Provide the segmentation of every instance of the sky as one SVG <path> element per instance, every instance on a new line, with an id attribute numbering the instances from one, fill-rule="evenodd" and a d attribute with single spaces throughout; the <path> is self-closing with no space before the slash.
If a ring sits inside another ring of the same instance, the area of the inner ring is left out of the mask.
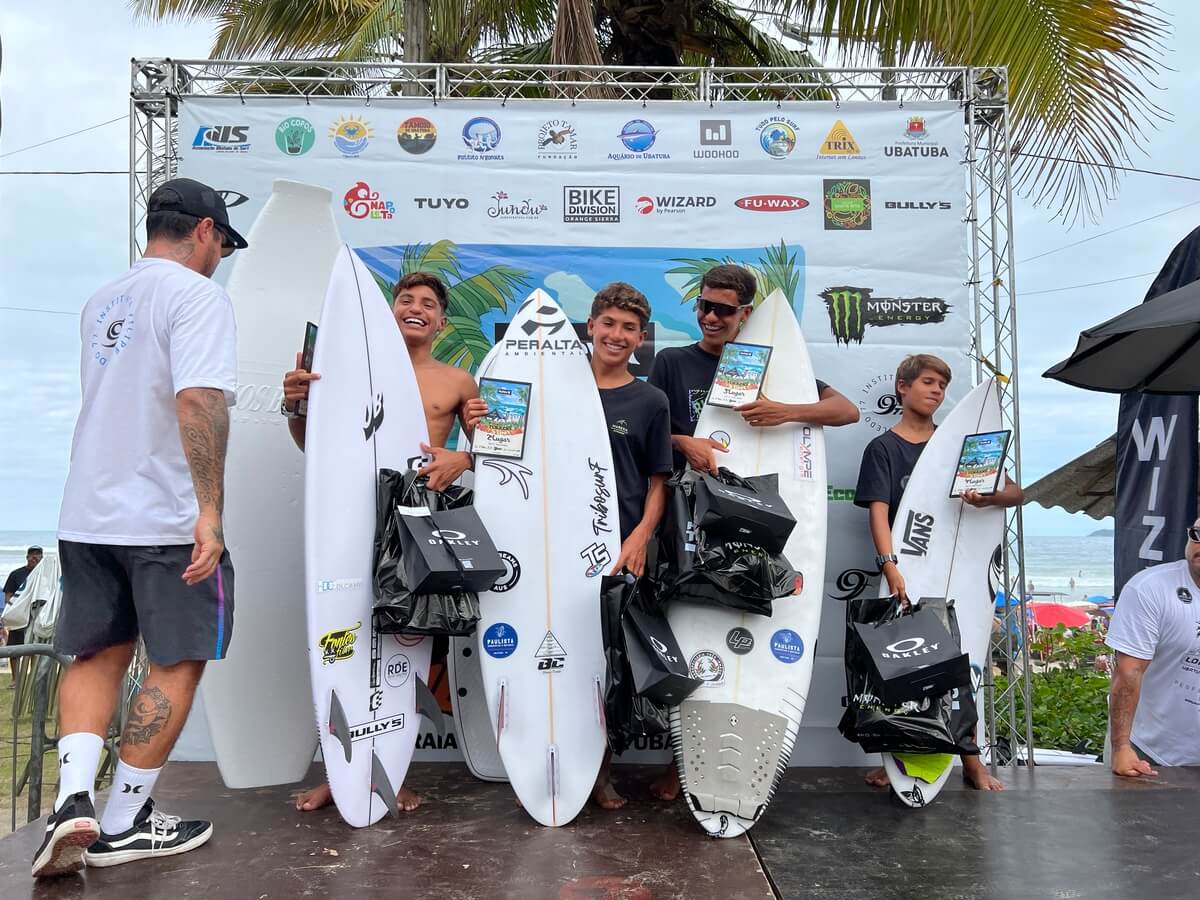
<path id="1" fill-rule="evenodd" d="M 0 306 L 49 311 L 0 310 L 0 530 L 54 530 L 68 460 L 72 427 L 78 409 L 79 309 L 91 292 L 128 265 L 128 182 L 124 175 L 0 175 Z M 1072 352 L 1078 332 L 1138 303 L 1172 247 L 1200 222 L 1200 183 L 1129 173 L 1099 221 L 1070 228 L 1024 198 L 1016 199 L 1014 231 L 1017 261 L 1153 216 L 1153 220 L 1017 266 L 1023 482 L 1028 484 L 1095 445 L 1116 430 L 1117 398 L 1073 389 L 1041 378 L 1042 371 Z M 152 25 L 134 21 L 124 0 L 42 0 L 35 4 L 6 3 L 0 14 L 3 57 L 0 67 L 0 172 L 31 170 L 125 170 L 128 165 L 128 126 L 125 120 L 32 150 L 13 152 L 30 145 L 127 114 L 130 57 L 204 58 L 211 45 L 213 29 L 208 23 Z M 1196 148 L 1200 146 L 1200 118 L 1193 113 L 1200 83 L 1200 60 L 1186 49 L 1200 45 L 1200 11 L 1191 0 L 1161 0 L 1159 7 L 1173 27 L 1163 72 L 1150 98 L 1174 116 L 1149 134 L 1133 166 L 1197 176 Z M 1025 510 L 1025 531 L 1032 535 L 1088 534 L 1102 523 L 1030 504 Z M 1166 215 L 1161 214 L 1194 201 L 1198 204 Z M 1110 282 L 1086 288 L 1060 289 L 1096 282 Z"/>

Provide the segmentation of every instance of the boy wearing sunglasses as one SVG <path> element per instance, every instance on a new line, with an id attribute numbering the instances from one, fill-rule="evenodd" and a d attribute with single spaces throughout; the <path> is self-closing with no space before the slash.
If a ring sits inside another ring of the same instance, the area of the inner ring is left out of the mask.
<path id="1" fill-rule="evenodd" d="M 735 340 L 753 311 L 757 286 L 755 277 L 745 268 L 734 265 L 717 265 L 703 276 L 696 311 L 701 337 L 697 343 L 685 347 L 664 349 L 657 354 L 648 381 L 668 395 L 675 468 L 689 464 L 695 469 L 716 475 L 719 464 L 716 454 L 727 452 L 724 444 L 712 437 L 694 434 L 725 344 Z M 791 404 L 771 400 L 764 394 L 757 400 L 736 409 L 752 427 L 771 427 L 794 422 L 833 427 L 857 422 L 860 414 L 854 404 L 827 384 L 817 379 L 818 402 L 810 404 Z M 665 801 L 676 799 L 680 789 L 676 766 L 670 763 L 650 788 L 654 796 Z M 776 365 L 786 365 L 788 360 L 780 358 L 771 361 Z"/>
<path id="2" fill-rule="evenodd" d="M 1200 565 L 1200 518 L 1188 530 L 1184 559 L 1149 567 L 1135 574 L 1122 589 L 1104 642 L 1116 652 L 1116 665 L 1111 687 L 1110 722 L 1112 751 L 1111 768 L 1115 774 L 1128 777 L 1156 775 L 1155 765 L 1192 766 L 1200 764 L 1200 626 Z"/>

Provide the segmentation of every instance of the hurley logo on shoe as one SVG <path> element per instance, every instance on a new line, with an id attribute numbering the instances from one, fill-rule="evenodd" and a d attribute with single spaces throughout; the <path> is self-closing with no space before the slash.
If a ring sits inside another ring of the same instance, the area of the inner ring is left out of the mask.
<path id="1" fill-rule="evenodd" d="M 142 789 L 143 785 L 139 785 L 135 787 L 127 783 L 124 783 L 122 793 L 127 793 L 140 794 Z"/>

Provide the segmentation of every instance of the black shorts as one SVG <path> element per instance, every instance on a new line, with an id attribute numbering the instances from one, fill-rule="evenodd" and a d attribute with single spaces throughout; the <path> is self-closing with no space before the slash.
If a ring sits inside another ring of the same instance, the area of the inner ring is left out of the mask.
<path id="1" fill-rule="evenodd" d="M 224 552 L 216 571 L 205 581 L 188 587 L 180 576 L 190 564 L 193 545 L 143 546 L 120 546 L 59 541 L 59 554 L 62 570 L 62 599 L 54 639 L 55 650 L 63 654 L 84 656 L 143 637 L 149 659 L 159 665 L 171 665 L 184 660 L 224 659 L 232 633 L 234 573 L 228 552 Z"/>

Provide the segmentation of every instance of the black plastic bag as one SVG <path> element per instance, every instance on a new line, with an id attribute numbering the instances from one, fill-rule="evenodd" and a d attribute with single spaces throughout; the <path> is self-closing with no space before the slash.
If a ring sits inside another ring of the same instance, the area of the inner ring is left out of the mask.
<path id="1" fill-rule="evenodd" d="M 837 728 L 847 739 L 860 744 L 865 752 L 908 752 L 976 755 L 980 752 L 974 738 L 977 721 L 977 709 L 973 695 L 967 688 L 938 696 L 891 706 L 885 706 L 872 690 L 872 672 L 870 662 L 863 657 L 853 632 L 855 623 L 873 624 L 891 621 L 901 615 L 900 603 L 894 598 L 859 597 L 848 602 L 845 659 L 847 690 L 845 701 L 846 709 Z M 950 606 L 942 599 L 925 599 L 921 606 L 937 612 L 956 643 L 960 643 L 957 621 Z"/>
<path id="2" fill-rule="evenodd" d="M 600 597 L 602 621 L 602 632 L 606 656 L 605 716 L 609 745 L 613 753 L 620 754 L 639 737 L 669 732 L 669 714 L 666 707 L 636 693 L 627 655 L 622 619 L 627 608 L 634 603 L 645 605 L 640 598 L 647 593 L 645 586 L 630 575 L 602 576 Z"/>
<path id="3" fill-rule="evenodd" d="M 951 634 L 944 617 L 933 607 L 931 598 L 923 598 L 909 612 L 886 621 L 869 624 L 853 622 L 852 629 L 860 659 L 868 663 L 873 693 L 889 706 L 940 695 L 972 684 L 968 655 L 961 651 L 959 641 Z"/>
<path id="4" fill-rule="evenodd" d="M 401 524 L 397 506 L 427 506 L 434 512 L 473 505 L 473 491 L 454 485 L 441 492 L 428 491 L 425 478 L 412 470 L 402 472 L 382 468 L 379 472 L 377 492 L 377 524 L 374 548 L 375 627 L 379 632 L 421 635 L 467 636 L 474 633 L 479 616 L 478 594 L 468 591 L 416 594 L 412 593 L 405 582 L 401 546 Z"/>
<path id="5" fill-rule="evenodd" d="M 664 521 L 660 532 L 657 576 L 660 587 L 657 601 L 660 608 L 670 601 L 683 600 L 723 606 L 766 616 L 772 615 L 772 600 L 795 593 L 799 576 L 782 554 L 772 554 L 760 547 L 747 542 L 717 538 L 694 526 L 696 486 L 702 475 L 685 469 L 667 481 L 670 491 Z M 722 467 L 717 479 L 726 484 L 777 493 L 778 477 L 773 475 L 744 478 Z"/>

